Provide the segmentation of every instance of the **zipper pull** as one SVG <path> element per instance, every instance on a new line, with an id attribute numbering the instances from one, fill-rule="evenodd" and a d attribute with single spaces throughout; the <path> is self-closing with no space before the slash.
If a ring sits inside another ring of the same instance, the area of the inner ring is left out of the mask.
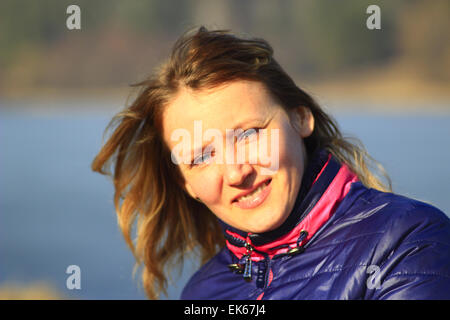
<path id="1" fill-rule="evenodd" d="M 244 266 L 240 264 L 229 264 L 228 266 L 230 270 L 236 273 L 241 274 L 242 274 L 244 270 Z"/>
<path id="2" fill-rule="evenodd" d="M 245 246 L 246 246 L 247 251 L 245 256 L 246 256 L 244 271 L 244 272 L 243 276 L 245 280 L 250 281 L 251 281 L 252 275 L 252 265 L 251 254 L 253 250 L 253 249 L 249 242 L 247 242 Z"/>
<path id="3" fill-rule="evenodd" d="M 293 248 L 288 251 L 287 254 L 292 256 L 298 254 L 299 254 L 305 251 L 305 249 L 302 245 L 301 247 L 300 244 L 308 235 L 308 232 L 305 230 L 301 230 L 299 237 L 296 244 L 296 247 Z"/>

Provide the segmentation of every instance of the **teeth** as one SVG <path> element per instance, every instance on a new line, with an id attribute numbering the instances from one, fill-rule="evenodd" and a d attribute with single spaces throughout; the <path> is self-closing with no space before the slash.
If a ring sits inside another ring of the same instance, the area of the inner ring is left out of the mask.
<path id="1" fill-rule="evenodd" d="M 237 199 L 238 202 L 243 201 L 249 200 L 250 199 L 254 196 L 261 192 L 265 187 L 268 183 L 269 182 L 267 182 L 263 184 L 251 193 L 245 196 L 243 196 Z"/>

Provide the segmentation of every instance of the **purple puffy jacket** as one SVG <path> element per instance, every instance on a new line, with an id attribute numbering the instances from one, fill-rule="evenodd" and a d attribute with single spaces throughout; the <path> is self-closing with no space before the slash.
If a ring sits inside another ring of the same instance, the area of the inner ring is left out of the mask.
<path id="1" fill-rule="evenodd" d="M 365 187 L 349 169 L 325 150 L 320 150 L 313 155 L 306 169 L 294 208 L 287 220 L 276 230 L 260 234 L 249 234 L 236 229 L 221 222 L 227 245 L 194 274 L 182 292 L 181 299 L 363 299 L 450 299 L 450 220 L 443 212 L 429 204 L 391 193 L 386 193 Z"/>

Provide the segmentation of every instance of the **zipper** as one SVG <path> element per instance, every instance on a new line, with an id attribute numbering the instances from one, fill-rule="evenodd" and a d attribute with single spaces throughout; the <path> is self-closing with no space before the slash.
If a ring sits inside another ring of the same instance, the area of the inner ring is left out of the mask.
<path id="1" fill-rule="evenodd" d="M 251 255 L 253 251 L 253 248 L 249 242 L 246 242 L 245 246 L 247 251 L 246 250 L 245 259 L 245 264 L 243 278 L 247 281 L 251 281 L 252 275 L 252 264 Z"/>
<path id="2" fill-rule="evenodd" d="M 254 249 L 252 245 L 247 240 L 244 244 L 246 251 L 242 258 L 244 259 L 244 264 L 236 263 L 227 265 L 233 271 L 239 274 L 243 274 L 243 278 L 247 281 L 251 281 L 252 277 L 252 263 L 251 256 Z M 240 241 L 242 240 L 238 239 L 236 239 Z"/>
<path id="3" fill-rule="evenodd" d="M 233 271 L 239 274 L 243 274 L 243 278 L 247 281 L 251 281 L 252 279 L 252 253 L 254 248 L 253 247 L 249 241 L 243 241 L 240 239 L 234 237 L 234 239 L 239 241 L 239 242 L 243 244 L 243 245 L 247 251 L 246 252 L 242 257 L 244 262 L 243 264 L 239 263 L 233 263 L 228 265 L 229 268 Z"/>

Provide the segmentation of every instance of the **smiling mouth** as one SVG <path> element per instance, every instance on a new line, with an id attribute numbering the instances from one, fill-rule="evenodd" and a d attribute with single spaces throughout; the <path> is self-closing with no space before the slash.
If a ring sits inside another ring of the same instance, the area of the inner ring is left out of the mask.
<path id="1" fill-rule="evenodd" d="M 259 185 L 256 189 L 249 193 L 245 195 L 241 196 L 236 199 L 232 200 L 232 204 L 243 209 L 250 209 L 260 205 L 267 197 L 271 190 L 271 183 L 272 179 L 270 178 Z"/>

